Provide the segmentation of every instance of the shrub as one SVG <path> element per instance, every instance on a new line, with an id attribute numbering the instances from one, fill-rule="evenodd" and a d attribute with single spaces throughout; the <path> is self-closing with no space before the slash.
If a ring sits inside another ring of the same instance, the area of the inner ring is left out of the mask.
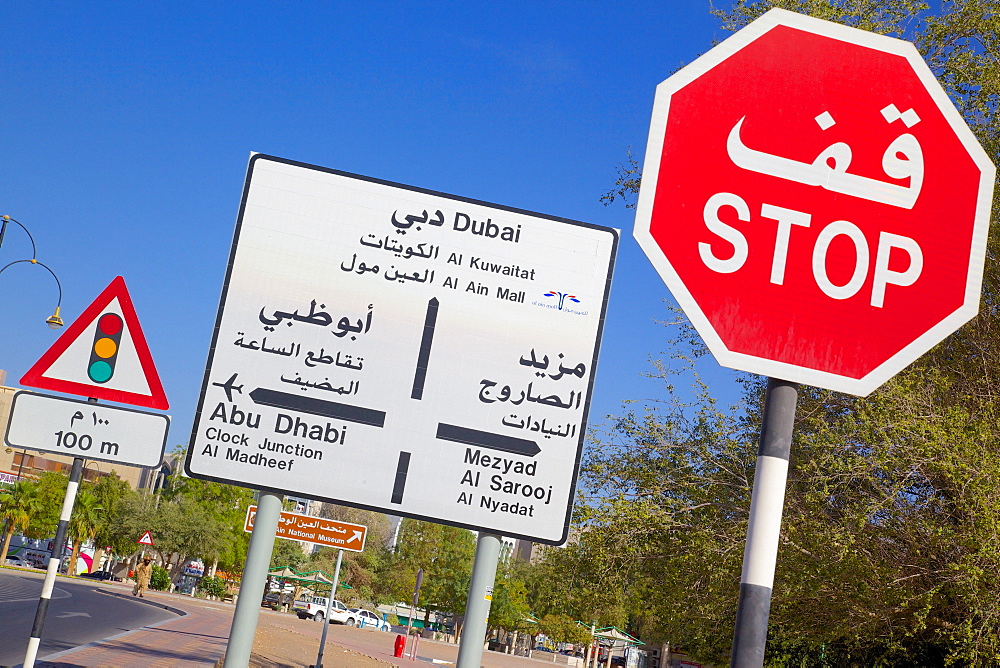
<path id="1" fill-rule="evenodd" d="M 216 577 L 203 577 L 198 581 L 197 589 L 207 595 L 221 600 L 225 596 L 226 588 L 226 583 L 222 578 Z"/>
<path id="2" fill-rule="evenodd" d="M 160 566 L 153 564 L 149 587 L 155 590 L 167 590 L 170 585 L 170 578 L 168 570 Z"/>

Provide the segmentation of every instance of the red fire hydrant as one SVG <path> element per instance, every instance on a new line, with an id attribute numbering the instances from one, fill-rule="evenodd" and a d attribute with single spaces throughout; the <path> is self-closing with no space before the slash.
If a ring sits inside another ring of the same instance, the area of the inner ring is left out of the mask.
<path id="1" fill-rule="evenodd" d="M 397 635 L 394 645 L 394 657 L 398 658 L 402 657 L 404 652 L 406 641 L 405 637 L 402 635 Z"/>

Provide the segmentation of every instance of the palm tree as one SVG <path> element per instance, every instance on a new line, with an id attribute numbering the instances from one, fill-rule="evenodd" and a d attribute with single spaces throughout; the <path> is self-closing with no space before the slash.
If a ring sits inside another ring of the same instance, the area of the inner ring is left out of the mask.
<path id="1" fill-rule="evenodd" d="M 99 504 L 103 510 L 94 536 L 95 548 L 93 570 L 99 569 L 105 555 L 105 546 L 117 547 L 115 538 L 121 519 L 121 509 L 126 498 L 132 493 L 128 484 L 120 479 L 115 473 L 108 475 L 101 476 L 89 489 L 98 500 Z M 130 537 L 124 551 L 128 551 L 135 547 L 134 538 Z"/>
<path id="2" fill-rule="evenodd" d="M 78 493 L 67 529 L 73 543 L 71 556 L 67 573 L 76 575 L 76 565 L 80 550 L 85 542 L 93 540 L 102 520 L 102 508 L 97 497 L 89 491 L 83 490 Z"/>
<path id="3" fill-rule="evenodd" d="M 0 564 L 5 562 L 11 540 L 15 532 L 24 530 L 29 526 L 32 516 L 36 509 L 38 496 L 37 486 L 33 481 L 19 480 L 8 489 L 0 492 L 0 521 L 4 526 L 4 536 L 2 546 L 0 550 Z"/>

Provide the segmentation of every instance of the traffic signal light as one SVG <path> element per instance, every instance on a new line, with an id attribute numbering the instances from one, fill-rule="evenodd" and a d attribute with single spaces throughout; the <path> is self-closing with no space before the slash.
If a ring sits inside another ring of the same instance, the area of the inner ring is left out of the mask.
<path id="1" fill-rule="evenodd" d="M 123 329 L 123 322 L 121 317 L 114 313 L 106 313 L 99 318 L 88 366 L 88 375 L 91 380 L 98 383 L 104 383 L 111 379 L 113 375 Z"/>

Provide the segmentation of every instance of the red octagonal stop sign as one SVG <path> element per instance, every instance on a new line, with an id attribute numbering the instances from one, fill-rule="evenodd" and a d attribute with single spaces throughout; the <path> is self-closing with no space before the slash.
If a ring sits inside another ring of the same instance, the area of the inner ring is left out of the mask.
<path id="1" fill-rule="evenodd" d="M 977 313 L 995 169 L 911 43 L 774 9 L 657 87 L 634 235 L 721 365 L 865 396 Z"/>

